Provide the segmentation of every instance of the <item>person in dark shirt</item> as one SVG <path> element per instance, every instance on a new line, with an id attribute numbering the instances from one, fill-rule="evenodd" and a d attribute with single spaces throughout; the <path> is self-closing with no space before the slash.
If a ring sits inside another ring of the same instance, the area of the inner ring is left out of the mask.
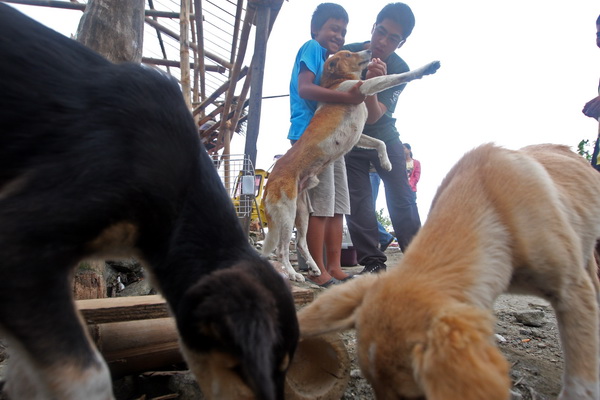
<path id="1" fill-rule="evenodd" d="M 586 103 L 582 111 L 586 116 L 596 119 L 600 121 L 600 83 L 598 89 L 599 95 Z M 600 171 L 600 166 L 598 158 L 600 147 L 600 126 L 599 131 L 598 137 L 596 141 L 595 146 L 592 157 L 592 165 L 596 170 Z M 600 16 L 597 17 L 596 24 L 596 44 L 600 49 Z"/>
<path id="2" fill-rule="evenodd" d="M 376 151 L 364 149 L 355 148 L 345 156 L 349 188 L 351 212 L 346 218 L 353 245 L 357 251 L 358 262 L 365 267 L 361 273 L 379 272 L 386 269 L 387 256 L 379 249 L 377 222 L 373 202 L 369 170 L 372 163 L 384 184 L 388 210 L 400 249 L 405 251 L 410 241 L 420 228 L 421 223 L 414 195 L 407 178 L 404 148 L 400 140 L 393 115 L 398 98 L 405 85 L 401 85 L 384 91 L 365 100 L 369 114 L 363 133 L 386 142 L 388 156 L 392 164 L 392 171 L 386 171 L 380 165 Z M 414 14 L 408 5 L 401 3 L 389 3 L 379 12 L 372 30 L 371 41 L 349 44 L 343 48 L 355 52 L 370 48 L 373 59 L 364 77 L 365 79 L 386 74 L 396 74 L 410 71 L 407 63 L 395 53 L 405 42 L 412 32 L 415 22 Z"/>

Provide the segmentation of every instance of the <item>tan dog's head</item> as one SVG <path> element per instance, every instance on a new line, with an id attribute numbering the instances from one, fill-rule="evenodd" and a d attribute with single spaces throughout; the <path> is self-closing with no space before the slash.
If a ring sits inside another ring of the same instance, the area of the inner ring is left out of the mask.
<path id="1" fill-rule="evenodd" d="M 321 81 L 321 86 L 326 87 L 331 87 L 342 81 L 349 80 L 359 80 L 362 72 L 367 67 L 372 53 L 368 50 L 354 53 L 346 50 L 342 50 L 329 57 L 324 66 Z"/>
<path id="2" fill-rule="evenodd" d="M 301 335 L 307 337 L 356 327 L 357 331 L 359 364 L 365 377 L 372 385 L 379 399 L 478 400 L 508 400 L 510 385 L 508 364 L 494 344 L 493 339 L 493 321 L 489 314 L 472 306 L 439 298 L 435 289 L 420 289 L 418 285 L 405 285 L 385 273 L 378 276 L 366 276 L 329 289 L 308 306 L 299 312 Z"/>

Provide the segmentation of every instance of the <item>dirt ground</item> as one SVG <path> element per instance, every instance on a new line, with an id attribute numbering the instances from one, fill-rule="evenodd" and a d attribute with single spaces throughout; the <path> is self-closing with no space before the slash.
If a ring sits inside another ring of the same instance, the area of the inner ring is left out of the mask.
<path id="1" fill-rule="evenodd" d="M 563 362 L 555 316 L 549 303 L 542 299 L 532 296 L 502 295 L 495 304 L 495 311 L 497 319 L 496 328 L 497 340 L 499 347 L 511 365 L 511 377 L 513 384 L 512 400 L 547 400 L 556 399 L 560 391 Z M 342 399 L 375 399 L 374 394 L 369 384 L 361 375 L 356 359 L 356 346 L 355 331 L 348 331 L 342 336 L 348 350 L 352 364 L 350 381 L 347 389 Z M 541 318 L 540 326 L 529 326 L 518 321 L 515 315 L 532 313 Z M 393 266 L 403 256 L 398 248 L 389 248 L 386 252 L 388 259 L 387 265 Z M 344 268 L 349 272 L 359 272 L 363 267 Z"/>

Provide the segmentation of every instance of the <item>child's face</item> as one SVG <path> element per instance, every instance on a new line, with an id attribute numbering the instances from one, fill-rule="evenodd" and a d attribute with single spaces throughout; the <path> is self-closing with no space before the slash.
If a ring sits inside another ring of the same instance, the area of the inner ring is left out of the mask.
<path id="1" fill-rule="evenodd" d="M 385 19 L 380 23 L 373 26 L 370 48 L 373 58 L 378 58 L 385 61 L 389 56 L 392 53 L 403 45 L 405 41 L 401 25 L 389 19 Z"/>
<path id="2" fill-rule="evenodd" d="M 341 49 L 345 42 L 347 23 L 342 20 L 329 18 L 317 32 L 313 32 L 314 38 L 323 47 L 327 50 L 327 56 L 335 53 Z"/>

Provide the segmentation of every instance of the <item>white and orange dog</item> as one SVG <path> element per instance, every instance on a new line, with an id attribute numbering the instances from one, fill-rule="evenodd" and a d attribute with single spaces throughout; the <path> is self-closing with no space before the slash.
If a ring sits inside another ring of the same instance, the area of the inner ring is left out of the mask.
<path id="1" fill-rule="evenodd" d="M 362 103 L 357 105 L 345 104 L 321 103 L 309 125 L 299 140 L 278 160 L 269 176 L 265 191 L 264 200 L 268 223 L 268 231 L 262 253 L 268 255 L 277 247 L 277 254 L 290 280 L 303 281 L 304 277 L 295 271 L 289 260 L 289 245 L 295 221 L 297 232 L 297 249 L 307 262 L 310 274 L 316 276 L 320 275 L 319 269 L 308 251 L 306 243 L 306 233 L 309 215 L 306 190 L 316 186 L 319 182 L 317 176 L 327 165 L 343 156 L 355 146 L 376 149 L 383 169 L 391 170 L 391 164 L 388 158 L 384 142 L 374 138 L 361 134 L 368 115 L 366 105 Z M 358 81 L 361 73 L 368 65 L 371 53 L 367 50 L 358 53 L 340 51 L 329 58 L 324 65 L 321 86 L 342 91 L 350 90 Z M 366 80 L 359 89 L 364 95 L 372 95 L 387 89 L 436 72 L 441 63 L 435 61 L 415 70 L 400 74 L 382 76 Z"/>
<path id="2" fill-rule="evenodd" d="M 582 158 L 564 146 L 552 145 L 531 146 L 515 151 L 488 144 L 467 153 L 449 173 L 438 190 L 426 223 L 413 240 L 399 265 L 383 274 L 370 275 L 330 289 L 299 313 L 301 336 L 306 337 L 353 328 L 357 328 L 358 356 L 361 370 L 375 390 L 378 399 L 479 400 L 509 400 L 510 393 L 509 365 L 495 344 L 493 306 L 495 299 L 505 291 L 538 295 L 550 300 L 557 317 L 565 363 L 561 400 L 599 400 L 599 322 L 597 266 L 593 254 L 596 241 L 600 236 L 600 175 Z"/>

